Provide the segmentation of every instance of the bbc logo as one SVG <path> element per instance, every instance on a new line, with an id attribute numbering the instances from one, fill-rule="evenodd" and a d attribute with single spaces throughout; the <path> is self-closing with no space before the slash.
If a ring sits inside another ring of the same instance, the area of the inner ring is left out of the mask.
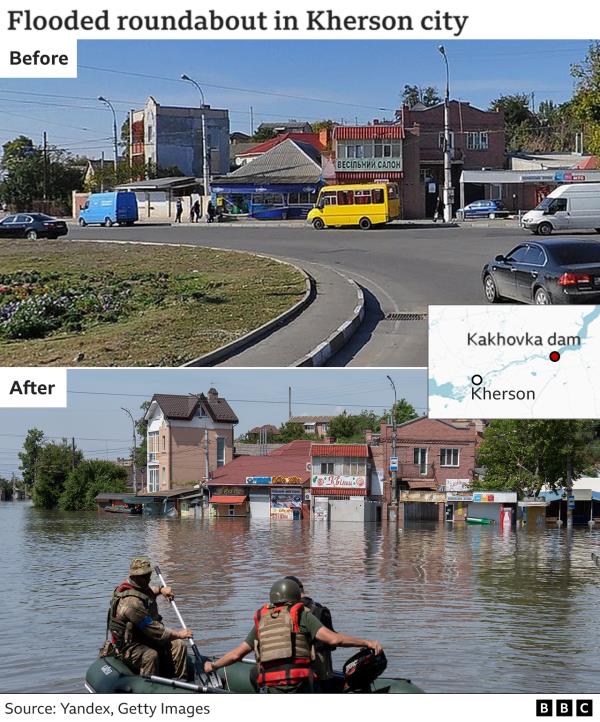
<path id="1" fill-rule="evenodd" d="M 559 699 L 555 700 L 549 699 L 538 699 L 536 702 L 536 716 L 541 717 L 550 717 L 554 716 L 561 717 L 570 717 L 574 716 L 581 717 L 593 717 L 593 701 L 590 699 L 580 699 L 576 700 L 564 699 Z"/>

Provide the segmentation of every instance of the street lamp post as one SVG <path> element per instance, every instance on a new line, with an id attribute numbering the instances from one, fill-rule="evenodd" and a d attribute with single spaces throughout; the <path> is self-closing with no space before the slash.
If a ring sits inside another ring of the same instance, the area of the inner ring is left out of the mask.
<path id="1" fill-rule="evenodd" d="M 397 428 L 396 417 L 397 395 L 396 388 L 393 380 L 390 375 L 386 376 L 391 385 L 394 393 L 394 404 L 392 410 L 392 457 L 397 459 Z M 397 505 L 399 501 L 398 486 L 397 470 L 391 470 L 391 477 L 393 492 L 393 503 Z"/>
<path id="2" fill-rule="evenodd" d="M 192 83 L 199 91 L 201 98 L 201 107 L 202 113 L 201 117 L 202 139 L 203 171 L 203 177 L 204 195 L 206 196 L 210 195 L 210 180 L 207 143 L 205 117 L 205 103 L 203 90 L 197 82 L 186 74 L 182 74 L 181 79 Z"/>
<path id="3" fill-rule="evenodd" d="M 102 96 L 98 96 L 98 100 L 106 105 L 112 111 L 113 117 L 113 130 L 114 152 L 114 160 L 115 184 L 117 180 L 118 152 L 118 147 L 117 126 L 116 113 L 114 108 L 111 102 Z"/>
<path id="4" fill-rule="evenodd" d="M 450 116 L 449 72 L 449 67 L 447 55 L 444 46 L 440 45 L 438 49 L 444 60 L 446 69 L 446 83 L 444 103 L 444 181 L 443 194 L 444 216 L 444 222 L 449 223 L 452 219 L 452 209 L 451 196 L 452 192 L 451 169 Z"/>
<path id="5" fill-rule="evenodd" d="M 122 407 L 121 408 L 129 417 L 131 419 L 133 432 L 132 433 L 133 442 L 132 457 L 132 484 L 134 496 L 137 493 L 136 463 L 137 448 L 137 444 L 135 422 L 134 418 L 132 414 L 129 409 Z"/>

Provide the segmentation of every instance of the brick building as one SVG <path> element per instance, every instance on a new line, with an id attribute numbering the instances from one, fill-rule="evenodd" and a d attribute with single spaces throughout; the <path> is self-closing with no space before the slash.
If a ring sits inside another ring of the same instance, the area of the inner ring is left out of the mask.
<path id="1" fill-rule="evenodd" d="M 234 425 L 238 423 L 238 418 L 225 399 L 220 397 L 216 389 L 211 388 L 206 395 L 184 395 L 154 394 L 145 417 L 147 424 L 147 447 L 148 457 L 146 479 L 148 493 L 191 487 L 204 482 L 214 471 L 230 462 L 233 457 Z"/>
<path id="2" fill-rule="evenodd" d="M 450 130 L 452 173 L 452 183 L 455 193 L 454 211 L 459 207 L 461 174 L 463 170 L 502 169 L 506 167 L 505 134 L 505 121 L 503 111 L 484 111 L 467 102 L 450 100 Z M 410 109 L 406 105 L 395 114 L 407 133 L 417 128 L 420 136 L 420 177 L 424 193 L 425 215 L 432 218 L 437 200 L 443 189 L 444 104 L 440 103 L 431 107 L 418 103 Z M 466 190 L 465 204 L 482 197 L 480 189 L 474 186 Z"/>
<path id="3" fill-rule="evenodd" d="M 447 494 L 467 487 L 474 477 L 476 448 L 480 442 L 483 428 L 481 422 L 436 420 L 423 417 L 398 425 L 396 432 L 396 455 L 398 459 L 398 468 L 396 472 L 399 494 L 399 515 L 408 518 L 443 519 Z M 393 502 L 393 472 L 389 470 L 392 451 L 393 428 L 388 424 L 382 424 L 376 445 L 370 444 L 378 476 L 384 479 L 383 494 L 387 503 Z"/>

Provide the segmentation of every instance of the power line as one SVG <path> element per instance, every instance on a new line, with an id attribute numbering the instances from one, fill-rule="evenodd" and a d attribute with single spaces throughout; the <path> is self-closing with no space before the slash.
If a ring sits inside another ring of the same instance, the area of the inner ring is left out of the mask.
<path id="1" fill-rule="evenodd" d="M 323 402 L 307 400 L 304 401 L 294 398 L 294 404 L 331 407 L 334 406 L 365 409 L 365 404 L 349 404 L 343 401 L 339 401 Z M 148 395 L 142 394 L 121 393 L 113 392 L 83 391 L 69 390 L 67 394 L 73 394 L 101 396 L 127 397 L 149 399 Z M 266 404 L 287 405 L 289 401 L 285 400 L 249 399 L 244 399 L 226 398 L 229 403 Z M 367 408 L 382 408 L 387 409 L 391 404 L 374 404 L 369 402 L 365 402 Z M 425 410 L 425 407 L 412 407 L 418 410 Z"/>
<path id="2" fill-rule="evenodd" d="M 350 107 L 355 107 L 381 111 L 389 111 L 394 109 L 389 108 L 341 101 L 282 93 L 271 91 L 216 84 L 200 80 L 198 81 L 202 86 L 240 92 L 306 101 L 339 105 Z M 79 65 L 80 68 L 100 72 L 104 72 L 131 76 L 178 83 L 184 82 L 179 79 L 168 77 L 107 68 L 102 68 L 95 66 Z"/>

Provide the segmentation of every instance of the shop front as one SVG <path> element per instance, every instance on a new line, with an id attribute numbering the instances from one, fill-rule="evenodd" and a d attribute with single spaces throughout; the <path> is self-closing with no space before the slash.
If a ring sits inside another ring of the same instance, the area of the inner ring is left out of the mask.
<path id="1" fill-rule="evenodd" d="M 214 185 L 212 191 L 212 199 L 218 214 L 222 219 L 231 220 L 245 217 L 260 220 L 285 220 L 304 219 L 315 204 L 320 184 L 316 183 L 310 184 L 250 184 Z"/>
<path id="2" fill-rule="evenodd" d="M 468 502 L 468 507 L 466 519 L 467 523 L 497 524 L 504 528 L 510 528 L 516 522 L 517 496 L 516 492 L 503 492 L 487 491 L 485 492 L 474 492 L 472 495 L 472 500 Z"/>
<path id="3" fill-rule="evenodd" d="M 308 500 L 305 500 L 305 492 L 302 478 L 295 475 L 289 476 L 250 476 L 246 478 L 250 503 L 250 513 L 253 518 L 257 518 L 277 520 L 301 520 L 308 511 Z"/>
<path id="4" fill-rule="evenodd" d="M 365 475 L 350 475 L 316 474 L 311 477 L 311 515 L 316 520 L 363 522 L 372 522 L 381 521 L 383 504 L 381 500 L 373 500 L 368 498 L 368 481 Z"/>
<path id="5" fill-rule="evenodd" d="M 210 502 L 211 512 L 211 516 L 224 517 L 247 517 L 249 512 L 247 496 L 237 495 L 213 495 Z"/>

